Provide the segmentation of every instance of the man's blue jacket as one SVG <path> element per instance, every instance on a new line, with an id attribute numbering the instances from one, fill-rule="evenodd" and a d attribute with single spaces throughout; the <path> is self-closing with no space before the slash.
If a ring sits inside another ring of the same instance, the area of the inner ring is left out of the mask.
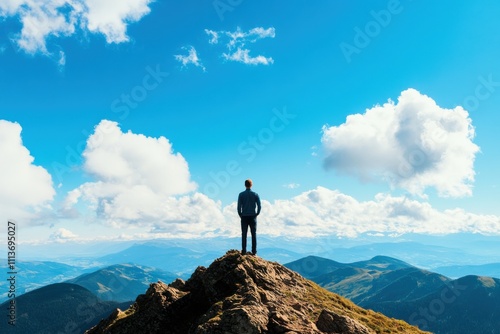
<path id="1" fill-rule="evenodd" d="M 238 197 L 238 201 L 237 208 L 239 216 L 255 216 L 260 214 L 261 208 L 261 204 L 260 199 L 258 194 L 254 192 L 250 189 L 246 189 L 246 190 L 240 193 Z"/>

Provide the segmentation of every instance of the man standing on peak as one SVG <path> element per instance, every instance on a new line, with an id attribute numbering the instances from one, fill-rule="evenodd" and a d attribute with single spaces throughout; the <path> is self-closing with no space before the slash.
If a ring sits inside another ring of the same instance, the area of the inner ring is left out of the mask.
<path id="1" fill-rule="evenodd" d="M 251 190 L 253 184 L 251 179 L 246 179 L 245 184 L 246 190 L 240 193 L 238 197 L 237 211 L 241 219 L 242 239 L 242 254 L 246 253 L 248 227 L 250 227 L 252 238 L 252 251 L 250 254 L 256 255 L 257 251 L 257 246 L 256 233 L 257 221 L 256 217 L 260 214 L 261 208 L 261 204 L 260 199 L 258 194 Z"/>

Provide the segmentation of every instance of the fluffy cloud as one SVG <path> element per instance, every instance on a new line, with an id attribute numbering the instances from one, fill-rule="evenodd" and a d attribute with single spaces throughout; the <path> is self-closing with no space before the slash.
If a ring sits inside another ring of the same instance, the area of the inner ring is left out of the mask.
<path id="1" fill-rule="evenodd" d="M 85 203 L 87 208 L 94 212 L 97 219 L 117 228 L 125 226 L 142 227 L 150 233 L 167 236 L 189 236 L 206 234 L 224 228 L 222 212 L 219 204 L 201 193 L 193 193 L 197 185 L 191 181 L 188 165 L 182 154 L 174 152 L 171 143 L 164 137 L 154 138 L 130 132 L 123 133 L 116 122 L 103 120 L 96 127 L 94 132 L 88 139 L 83 155 L 84 159 L 84 170 L 95 178 L 95 182 L 88 182 L 69 192 L 64 203 L 64 212 L 73 212 L 81 203 Z"/>
<path id="2" fill-rule="evenodd" d="M 150 10 L 149 5 L 153 0 L 109 0 L 105 1 L 101 0 L 83 0 L 84 9 L 82 12 L 83 19 L 89 31 L 96 33 L 101 33 L 105 36 L 108 43 L 117 43 L 129 41 L 129 39 L 126 33 L 127 27 L 127 23 L 139 21 L 145 15 L 149 14 Z"/>
<path id="3" fill-rule="evenodd" d="M 275 29 L 272 27 L 265 29 L 261 27 L 257 27 L 245 32 L 238 27 L 235 31 L 216 31 L 205 29 L 205 33 L 210 37 L 209 42 L 211 44 L 217 44 L 222 40 L 228 40 L 225 46 L 229 52 L 221 54 L 227 60 L 239 62 L 251 65 L 268 65 L 274 62 L 273 58 L 260 55 L 252 57 L 249 50 L 246 45 L 249 43 L 254 43 L 263 38 L 275 38 Z"/>
<path id="4" fill-rule="evenodd" d="M 451 196 L 456 197 L 470 195 L 475 173 L 473 168 L 474 158 L 480 147 L 473 143 L 474 129 L 467 112 L 461 107 L 446 109 L 439 106 L 430 98 L 413 89 L 402 91 L 397 104 L 390 100 L 386 103 L 366 110 L 365 114 L 357 114 L 348 116 L 345 123 L 338 126 L 323 126 L 322 142 L 326 153 L 325 166 L 340 173 L 356 176 L 363 180 L 382 179 L 389 182 L 393 186 L 402 188 L 414 194 L 422 195 L 426 188 L 434 187 L 440 196 Z"/>
<path id="5" fill-rule="evenodd" d="M 5 0 L 0 3 L 0 17 L 19 17 L 22 28 L 15 38 L 16 43 L 25 52 L 33 54 L 39 52 L 46 54 L 50 54 L 47 47 L 47 39 L 51 37 L 71 36 L 79 29 L 93 33 L 99 33 L 104 35 L 108 43 L 121 43 L 129 40 L 127 33 L 127 24 L 139 21 L 142 17 L 150 12 L 149 5 L 153 0 L 57 0 L 53 1 L 37 0 Z"/>
<path id="6" fill-rule="evenodd" d="M 188 50 L 188 55 L 174 55 L 175 59 L 180 62 L 183 66 L 184 67 L 188 65 L 188 64 L 192 64 L 197 67 L 201 67 L 204 72 L 206 70 L 204 66 L 202 64 L 200 60 L 194 47 L 190 46 L 189 48 L 184 48 L 182 49 Z"/>
<path id="7" fill-rule="evenodd" d="M 226 221 L 222 213 L 220 202 L 216 202 L 205 195 L 200 193 L 194 193 L 185 196 L 177 197 L 170 197 L 161 208 L 163 212 L 158 217 L 162 219 L 156 219 L 151 225 L 151 233 L 168 237 L 198 237 L 224 235 L 230 235 L 235 233 L 230 231 L 235 229 L 232 223 Z"/>
<path id="8" fill-rule="evenodd" d="M 4 222 L 8 219 L 16 220 L 24 223 L 39 224 L 44 222 L 38 219 L 43 213 L 44 208 L 48 208 L 55 194 L 50 174 L 42 167 L 34 164 L 34 159 L 30 154 L 29 150 L 23 145 L 21 137 L 21 127 L 18 123 L 14 123 L 0 119 L 0 219 Z"/>

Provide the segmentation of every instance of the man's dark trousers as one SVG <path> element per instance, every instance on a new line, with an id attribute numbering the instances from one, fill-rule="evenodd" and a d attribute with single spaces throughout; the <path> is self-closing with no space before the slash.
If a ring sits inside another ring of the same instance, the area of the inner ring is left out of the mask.
<path id="1" fill-rule="evenodd" d="M 252 238 L 252 253 L 256 254 L 257 250 L 256 229 L 257 222 L 256 217 L 257 216 L 241 216 L 242 241 L 242 252 L 246 252 L 247 246 L 247 237 L 248 227 L 250 227 L 251 234 Z"/>

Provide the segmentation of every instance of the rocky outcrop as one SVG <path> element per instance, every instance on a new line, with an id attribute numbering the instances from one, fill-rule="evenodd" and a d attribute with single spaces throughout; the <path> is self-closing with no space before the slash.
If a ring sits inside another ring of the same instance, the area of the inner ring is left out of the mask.
<path id="1" fill-rule="evenodd" d="M 350 333 L 369 334 L 374 332 L 363 325 L 356 321 L 351 318 L 341 315 L 337 314 L 334 312 L 326 310 L 323 310 L 320 315 L 316 323 L 318 329 L 323 332 L 330 333 Z"/>
<path id="2" fill-rule="evenodd" d="M 387 318 L 380 314 L 362 309 L 345 299 L 322 289 L 298 274 L 277 263 L 269 262 L 252 255 L 242 255 L 236 251 L 229 251 L 226 255 L 213 262 L 208 268 L 198 267 L 189 280 L 185 282 L 179 279 L 168 285 L 161 282 L 152 284 L 145 294 L 138 296 L 133 306 L 125 311 L 117 310 L 107 318 L 86 333 L 92 334 L 105 333 L 136 334 L 140 333 L 195 334 L 221 334 L 296 333 L 305 334 L 340 333 L 344 334 L 355 333 L 364 334 L 381 332 L 388 333 L 421 333 L 418 329 L 400 321 Z"/>

